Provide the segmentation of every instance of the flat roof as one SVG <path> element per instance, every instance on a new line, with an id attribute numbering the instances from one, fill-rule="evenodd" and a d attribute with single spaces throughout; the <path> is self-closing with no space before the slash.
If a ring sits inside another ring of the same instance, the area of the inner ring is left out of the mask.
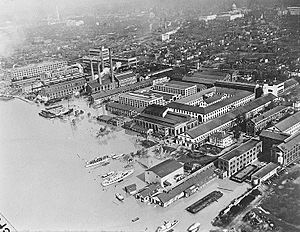
<path id="1" fill-rule="evenodd" d="M 287 130 L 296 124 L 300 122 L 300 111 L 292 115 L 281 121 L 273 126 L 274 127 L 283 132 L 286 130 Z"/>
<path id="2" fill-rule="evenodd" d="M 284 140 L 290 136 L 290 135 L 278 132 L 271 131 L 267 129 L 268 130 L 263 130 L 260 134 L 259 136 L 272 139 L 276 140 L 281 141 L 283 142 Z"/>
<path id="3" fill-rule="evenodd" d="M 238 157 L 251 149 L 259 143 L 261 142 L 261 141 L 254 139 L 252 139 L 248 141 L 247 142 L 242 144 L 236 148 L 226 153 L 220 157 L 221 159 L 229 161 L 230 160 L 233 158 Z"/>
<path id="4" fill-rule="evenodd" d="M 153 93 L 149 93 L 133 92 L 129 92 L 127 93 L 123 93 L 119 96 L 122 97 L 127 97 L 131 99 L 145 101 L 149 101 L 156 100 L 164 97 L 161 96 L 161 95 Z"/>
<path id="5" fill-rule="evenodd" d="M 276 106 L 276 107 L 272 109 L 267 111 L 260 115 L 252 119 L 253 122 L 256 123 L 261 121 L 273 115 L 286 109 L 289 109 L 287 108 L 289 107 L 285 106 L 279 105 L 281 106 Z"/>
<path id="6" fill-rule="evenodd" d="M 298 131 L 298 133 L 287 138 L 282 143 L 278 145 L 278 149 L 279 148 L 285 152 L 286 151 L 290 151 L 297 143 L 299 146 L 300 142 L 300 131 Z"/>
<path id="7" fill-rule="evenodd" d="M 155 173 L 157 175 L 162 178 L 166 176 L 183 167 L 183 165 L 175 160 L 169 159 L 168 159 L 148 169 L 147 170 L 147 171 L 151 171 Z"/>
<path id="8" fill-rule="evenodd" d="M 166 82 L 157 84 L 155 85 L 170 87 L 181 89 L 184 89 L 192 87 L 197 87 L 196 84 L 186 83 L 188 82 L 174 81 L 168 81 L 170 82 Z"/>
<path id="9" fill-rule="evenodd" d="M 260 169 L 255 173 L 254 172 L 253 177 L 259 178 L 260 179 L 264 177 L 272 171 L 278 168 L 281 165 L 274 163 L 268 163 L 268 164 Z"/>
<path id="10" fill-rule="evenodd" d="M 213 87 L 211 88 L 205 89 L 192 95 L 185 97 L 175 101 L 175 102 L 183 104 L 186 104 L 192 101 L 202 98 L 203 96 L 204 95 L 211 92 L 215 92 L 215 87 Z"/>

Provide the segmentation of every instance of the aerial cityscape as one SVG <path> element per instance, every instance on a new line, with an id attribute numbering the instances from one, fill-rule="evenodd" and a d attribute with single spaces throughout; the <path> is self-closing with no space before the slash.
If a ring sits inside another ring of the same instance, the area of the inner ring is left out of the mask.
<path id="1" fill-rule="evenodd" d="M 0 232 L 34 231 L 177 232 L 300 232 L 300 0 L 294 0 L 58 0 L 0 0 Z"/>

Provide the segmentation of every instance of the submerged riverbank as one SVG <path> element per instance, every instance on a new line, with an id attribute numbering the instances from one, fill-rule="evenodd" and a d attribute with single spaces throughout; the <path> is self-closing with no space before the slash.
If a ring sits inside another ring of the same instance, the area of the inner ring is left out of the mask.
<path id="1" fill-rule="evenodd" d="M 201 231 L 208 231 L 213 228 L 210 222 L 230 201 L 247 190 L 248 184 L 238 184 L 228 180 L 214 180 L 191 197 L 182 199 L 166 208 L 156 207 L 139 202 L 124 192 L 124 186 L 134 183 L 140 188 L 146 184 L 137 177 L 145 171 L 144 167 L 137 162 L 133 162 L 134 173 L 119 184 L 103 188 L 101 175 L 110 171 L 124 170 L 128 163 L 123 160 L 112 160 L 110 164 L 92 169 L 85 168 L 85 162 L 99 156 L 134 152 L 141 148 L 136 142 L 136 136 L 126 134 L 124 130 L 115 130 L 101 138 L 96 136 L 100 126 L 93 116 L 105 113 L 103 109 L 90 109 L 84 101 L 80 99 L 70 103 L 81 107 L 85 112 L 84 116 L 76 121 L 75 125 L 67 118 L 63 120 L 59 119 L 49 120 L 37 115 L 42 108 L 16 99 L 8 102 L 0 102 L 0 137 L 1 157 L 0 185 L 5 186 L 1 190 L 0 207 L 2 212 L 11 222 L 18 231 L 39 231 L 43 230 L 60 231 L 66 230 L 103 231 L 153 231 L 166 220 L 180 219 L 180 223 L 176 226 L 175 231 L 185 231 L 192 224 L 198 220 L 201 224 Z M 224 193 L 223 197 L 213 204 L 193 216 L 184 209 L 189 205 L 218 188 Z M 115 197 L 115 193 L 120 193 L 126 198 L 122 204 Z M 134 217 L 140 217 L 139 221 L 131 222 Z M 150 157 L 152 164 L 159 161 Z M 86 113 L 92 114 L 89 118 Z M 220 189 L 230 189 L 230 191 Z"/>

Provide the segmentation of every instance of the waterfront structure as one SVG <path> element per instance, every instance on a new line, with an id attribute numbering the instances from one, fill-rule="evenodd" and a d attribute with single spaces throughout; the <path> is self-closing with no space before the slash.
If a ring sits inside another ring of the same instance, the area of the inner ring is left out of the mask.
<path id="1" fill-rule="evenodd" d="M 252 163 L 258 159 L 258 155 L 262 152 L 262 143 L 260 140 L 256 139 L 252 139 L 242 144 L 236 148 L 233 149 L 228 152 L 227 152 L 218 159 L 218 167 L 220 170 L 227 171 L 227 176 L 229 177 L 233 175 L 239 171 L 240 170 Z"/>
<path id="2" fill-rule="evenodd" d="M 39 76 L 44 73 L 54 71 L 52 70 L 57 70 L 67 66 L 67 61 L 46 61 L 44 62 L 35 64 L 31 64 L 23 67 L 14 68 L 9 71 L 9 74 L 13 82 L 14 81 L 19 80 L 26 79 Z"/>
<path id="3" fill-rule="evenodd" d="M 223 148 L 225 148 L 233 144 L 234 142 L 233 138 L 233 134 L 230 134 L 224 131 L 219 131 L 221 132 L 216 132 L 209 136 L 209 143 L 216 146 Z"/>
<path id="4" fill-rule="evenodd" d="M 275 120 L 279 120 L 280 119 L 287 114 L 289 107 L 283 106 L 276 106 L 276 107 L 262 114 L 247 121 L 246 126 L 246 133 L 250 135 L 255 135 L 258 131 L 259 133 L 262 129 L 266 128 L 269 123 Z"/>
<path id="5" fill-rule="evenodd" d="M 297 112 L 281 121 L 276 124 L 268 129 L 268 130 L 278 132 L 284 133 L 292 135 L 296 133 L 300 130 L 300 112 Z"/>
<path id="6" fill-rule="evenodd" d="M 161 95 L 148 93 L 134 92 L 130 92 L 128 93 L 124 93 L 119 96 L 119 103 L 137 108 L 143 108 L 147 107 L 152 104 L 163 105 L 163 98 Z"/>
<path id="7" fill-rule="evenodd" d="M 163 136 L 176 136 L 187 131 L 188 130 L 198 125 L 197 120 L 185 115 L 177 113 L 170 112 L 167 107 L 153 104 L 149 106 L 140 114 L 134 118 L 134 122 L 138 125 L 146 129 L 150 129 L 156 134 Z"/>
<path id="8" fill-rule="evenodd" d="M 166 207 L 178 200 L 184 197 L 188 197 L 198 190 L 204 185 L 215 178 L 216 176 L 214 172 L 216 168 L 213 162 L 211 162 L 198 170 L 181 181 L 177 183 L 178 184 L 170 189 L 170 190 L 158 193 L 154 195 L 150 198 L 153 202 L 163 207 Z"/>
<path id="9" fill-rule="evenodd" d="M 76 77 L 77 78 L 71 78 L 68 80 L 64 80 L 60 82 L 43 86 L 40 92 L 40 95 L 48 100 L 59 98 L 61 98 L 69 96 L 75 93 L 75 92 L 79 92 L 83 90 L 87 81 L 85 76 L 86 75 L 82 74 L 81 75 Z"/>
<path id="10" fill-rule="evenodd" d="M 285 139 L 282 143 L 275 145 L 271 148 L 271 159 L 272 161 L 280 164 L 286 166 L 300 159 L 300 132 L 299 130 L 297 134 L 292 135 Z"/>
<path id="11" fill-rule="evenodd" d="M 165 185 L 169 185 L 171 184 L 175 181 L 174 177 L 179 175 L 183 175 L 184 174 L 184 170 L 183 165 L 175 160 L 168 159 L 150 168 L 145 171 L 145 182 L 150 183 L 157 183 L 161 185 L 163 188 Z"/>
<path id="12" fill-rule="evenodd" d="M 156 84 L 153 87 L 153 89 L 158 91 L 176 94 L 180 94 L 182 97 L 186 97 L 195 94 L 197 91 L 197 86 L 194 84 L 192 84 L 184 82 L 175 81 L 171 81 L 169 82 L 168 82 Z"/>
<path id="13" fill-rule="evenodd" d="M 106 110 L 110 112 L 115 114 L 129 116 L 129 117 L 138 115 L 138 114 L 142 112 L 144 108 L 138 108 L 128 105 L 121 104 L 117 102 L 108 102 L 106 105 Z"/>

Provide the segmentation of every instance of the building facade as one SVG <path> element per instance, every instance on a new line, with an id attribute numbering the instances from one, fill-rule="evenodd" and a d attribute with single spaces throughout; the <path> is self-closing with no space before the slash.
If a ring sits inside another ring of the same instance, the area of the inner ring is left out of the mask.
<path id="1" fill-rule="evenodd" d="M 40 93 L 40 95 L 48 100 L 66 97 L 71 95 L 75 92 L 78 92 L 83 91 L 86 83 L 86 79 L 85 76 L 83 76 L 75 79 L 66 80 L 58 83 L 47 85 L 43 87 Z"/>
<path id="2" fill-rule="evenodd" d="M 163 105 L 163 97 L 157 94 L 153 94 L 136 92 L 127 92 L 129 93 L 124 93 L 119 96 L 119 103 L 126 105 L 127 105 L 138 108 L 143 108 L 147 107 L 152 104 Z"/>
<path id="3" fill-rule="evenodd" d="M 157 84 L 153 86 L 153 89 L 158 91 L 176 94 L 180 94 L 182 97 L 186 97 L 195 94 L 197 91 L 197 85 L 184 82 L 175 81 L 171 81 L 169 82 L 168 82 Z"/>
<path id="4" fill-rule="evenodd" d="M 67 61 L 47 61 L 41 63 L 29 65 L 24 67 L 15 68 L 10 71 L 10 75 L 12 79 L 12 81 L 26 79 L 38 76 L 44 73 L 53 71 L 54 70 L 62 69 L 62 68 L 67 66 Z"/>
<path id="5" fill-rule="evenodd" d="M 245 167 L 251 164 L 258 159 L 259 154 L 262 152 L 262 142 L 257 139 L 251 139 L 245 143 L 219 157 L 218 162 L 218 167 L 219 169 L 227 172 L 227 176 L 229 177 L 233 175 Z"/>
<path id="6" fill-rule="evenodd" d="M 282 106 L 278 106 L 258 116 L 253 118 L 246 123 L 246 133 L 250 135 L 255 135 L 255 134 L 268 126 L 270 122 L 281 119 L 287 112 L 289 108 L 290 107 Z"/>
<path id="7" fill-rule="evenodd" d="M 271 149 L 271 157 L 272 161 L 280 164 L 286 166 L 300 159 L 300 131 L 297 132 L 299 133 L 289 136 L 291 137 L 286 138 L 283 142 L 277 145 L 273 145 Z"/>

